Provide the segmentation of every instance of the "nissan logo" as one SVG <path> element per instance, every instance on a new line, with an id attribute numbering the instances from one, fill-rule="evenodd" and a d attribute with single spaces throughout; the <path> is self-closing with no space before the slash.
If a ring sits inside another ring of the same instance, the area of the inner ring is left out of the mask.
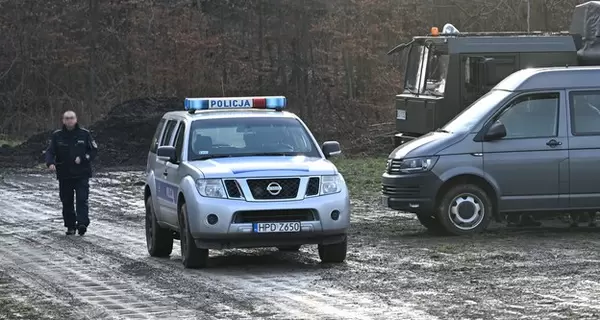
<path id="1" fill-rule="evenodd" d="M 271 182 L 266 188 L 266 189 L 271 195 L 275 196 L 277 195 L 282 191 L 282 187 L 276 182 Z"/>

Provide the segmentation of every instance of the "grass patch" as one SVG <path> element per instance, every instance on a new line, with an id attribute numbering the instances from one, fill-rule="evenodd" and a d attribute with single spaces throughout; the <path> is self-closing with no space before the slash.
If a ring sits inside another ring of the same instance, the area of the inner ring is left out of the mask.
<path id="1" fill-rule="evenodd" d="M 364 157 L 360 158 L 343 158 L 331 159 L 335 164 L 344 177 L 350 191 L 351 195 L 364 195 L 373 196 L 379 194 L 381 187 L 381 178 L 386 166 L 386 157 Z"/>

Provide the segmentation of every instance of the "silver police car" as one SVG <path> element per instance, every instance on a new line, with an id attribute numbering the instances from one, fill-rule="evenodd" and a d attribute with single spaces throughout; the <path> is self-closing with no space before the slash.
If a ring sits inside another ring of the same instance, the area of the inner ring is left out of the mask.
<path id="1" fill-rule="evenodd" d="M 185 111 L 168 112 L 162 117 L 154 135 L 147 161 L 145 192 L 147 248 L 151 256 L 162 257 L 171 255 L 174 239 L 180 239 L 182 260 L 186 268 L 206 267 L 210 249 L 265 247 L 277 247 L 281 250 L 296 251 L 304 244 L 317 244 L 320 258 L 324 262 L 344 262 L 347 249 L 347 233 L 350 223 L 350 206 L 348 190 L 342 176 L 328 158 L 341 153 L 339 142 L 327 141 L 319 148 L 315 139 L 304 123 L 295 115 L 282 110 L 286 103 L 285 97 L 245 97 L 241 98 L 189 98 L 185 100 Z"/>

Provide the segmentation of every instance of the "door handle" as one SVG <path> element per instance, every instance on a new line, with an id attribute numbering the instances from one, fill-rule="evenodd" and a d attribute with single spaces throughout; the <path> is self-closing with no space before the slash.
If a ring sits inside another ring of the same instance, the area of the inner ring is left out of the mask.
<path id="1" fill-rule="evenodd" d="M 555 147 L 563 144 L 561 143 L 563 142 L 558 141 L 554 139 L 552 139 L 550 140 L 545 144 L 551 147 Z"/>

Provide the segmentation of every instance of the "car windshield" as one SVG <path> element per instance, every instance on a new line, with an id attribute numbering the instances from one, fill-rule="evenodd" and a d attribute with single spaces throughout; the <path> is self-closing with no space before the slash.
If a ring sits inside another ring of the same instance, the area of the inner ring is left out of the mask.
<path id="1" fill-rule="evenodd" d="M 192 161 L 223 157 L 262 156 L 296 156 L 300 155 L 312 157 L 320 157 L 320 154 L 310 135 L 304 127 L 297 119 L 291 118 L 257 117 L 242 118 L 200 119 L 192 122 L 190 131 L 188 159 Z"/>
<path id="2" fill-rule="evenodd" d="M 422 45 L 413 45 L 410 49 L 407 62 L 405 80 L 405 91 L 414 94 L 427 94 L 439 96 L 443 96 L 445 89 L 445 84 L 449 61 L 449 57 L 446 46 L 429 44 L 428 46 Z"/>
<path id="3" fill-rule="evenodd" d="M 511 92 L 502 90 L 492 90 L 481 97 L 444 126 L 442 129 L 449 132 L 469 132 L 473 130 L 475 125 L 476 125 L 498 105 L 504 99 L 511 94 Z"/>

